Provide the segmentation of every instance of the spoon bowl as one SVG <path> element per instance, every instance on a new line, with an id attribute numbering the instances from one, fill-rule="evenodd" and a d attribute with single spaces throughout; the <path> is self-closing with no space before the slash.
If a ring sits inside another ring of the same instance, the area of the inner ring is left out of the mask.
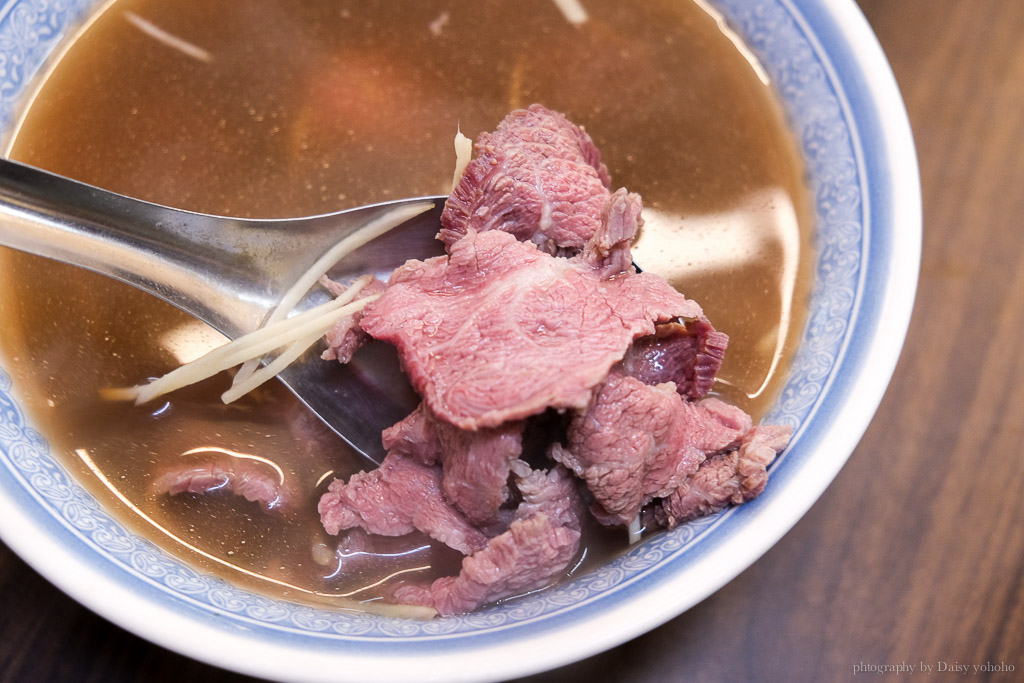
<path id="1" fill-rule="evenodd" d="M 61 261 L 121 280 L 175 305 L 232 339 L 259 328 L 279 305 L 283 294 L 341 240 L 373 234 L 374 225 L 394 221 L 397 225 L 339 260 L 329 272 L 333 278 L 350 279 L 368 272 L 383 277 L 410 258 L 425 258 L 443 253 L 442 245 L 435 237 L 445 196 L 437 196 L 398 200 L 315 216 L 277 219 L 243 219 L 185 211 L 138 200 L 5 159 L 0 159 L 0 245 Z M 316 349 L 310 349 L 277 376 L 305 405 L 357 451 L 376 463 L 383 459 L 380 432 L 412 411 L 417 399 L 399 369 L 394 353 L 382 345 L 373 344 L 347 365 L 322 361 Z M 289 309 L 302 311 L 329 299 L 331 295 L 322 287 L 312 287 Z"/>

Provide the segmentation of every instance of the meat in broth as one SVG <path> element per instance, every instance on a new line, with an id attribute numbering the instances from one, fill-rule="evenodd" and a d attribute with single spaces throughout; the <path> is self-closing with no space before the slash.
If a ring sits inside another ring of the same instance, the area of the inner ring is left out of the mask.
<path id="1" fill-rule="evenodd" d="M 584 126 L 598 144 L 615 183 L 644 195 L 646 224 L 632 254 L 635 260 L 696 300 L 732 341 L 713 393 L 758 417 L 772 402 L 803 324 L 800 312 L 807 291 L 810 221 L 801 161 L 769 82 L 702 6 L 686 0 L 629 3 L 589 0 L 586 22 L 570 22 L 554 2 L 371 2 L 117 0 L 78 37 L 35 92 L 8 148 L 13 158 L 125 194 L 196 211 L 262 217 L 319 213 L 393 198 L 446 192 L 451 182 L 454 126 L 471 136 L 492 129 L 510 109 L 541 101 Z M 424 581 L 457 573 L 461 554 L 416 532 L 400 542 L 351 535 L 340 541 L 324 532 L 315 507 L 331 479 L 358 471 L 364 464 L 279 387 L 270 385 L 228 407 L 217 400 L 230 378 L 220 377 L 142 408 L 97 400 L 103 387 L 128 385 L 192 359 L 223 341 L 217 334 L 169 306 L 111 280 L 6 250 L 0 256 L 3 361 L 34 419 L 79 480 L 132 527 L 188 561 L 254 589 L 300 601 L 341 606 L 378 601 L 387 579 Z M 222 469 L 249 468 L 255 486 L 268 477 L 287 485 L 288 504 L 250 490 L 252 496 L 170 496 L 154 493 L 154 483 L 173 462 L 205 467 L 216 459 Z M 587 523 L 585 568 L 625 548 L 625 536 Z"/>

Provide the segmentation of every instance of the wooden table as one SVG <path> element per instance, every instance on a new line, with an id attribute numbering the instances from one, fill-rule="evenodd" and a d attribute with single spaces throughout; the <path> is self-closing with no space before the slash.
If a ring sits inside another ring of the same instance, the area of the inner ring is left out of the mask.
<path id="1" fill-rule="evenodd" d="M 1024 3 L 1018 0 L 861 0 L 860 4 L 883 44 L 906 98 L 921 161 L 925 231 L 920 289 L 906 347 L 888 392 L 862 443 L 824 496 L 786 537 L 747 571 L 693 609 L 652 632 L 606 653 L 527 681 L 842 680 L 854 677 L 857 665 L 914 664 L 914 679 L 955 680 L 942 666 L 1006 664 L 1016 671 L 985 675 L 992 680 L 1024 679 L 1024 200 Z M 192 661 L 145 642 L 83 609 L 51 586 L 0 545 L 0 681 L 249 681 Z M 925 677 L 919 668 L 922 662 L 934 671 Z"/>

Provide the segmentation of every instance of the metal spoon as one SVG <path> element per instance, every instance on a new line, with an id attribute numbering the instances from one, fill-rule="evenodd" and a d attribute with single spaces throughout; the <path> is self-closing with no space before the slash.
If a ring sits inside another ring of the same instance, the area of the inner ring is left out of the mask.
<path id="1" fill-rule="evenodd" d="M 259 327 L 277 303 L 283 292 L 335 243 L 394 208 L 427 200 L 433 207 L 351 253 L 331 270 L 332 277 L 348 278 L 365 273 L 386 274 L 410 258 L 423 258 L 444 252 L 435 237 L 445 196 L 398 200 L 317 216 L 282 219 L 240 219 L 183 211 L 130 198 L 8 160 L 0 159 L 0 244 L 81 267 L 124 281 L 171 303 L 233 339 Z M 321 360 L 316 349 L 306 353 L 278 376 L 303 403 L 356 450 L 376 463 L 382 459 L 381 430 L 408 415 L 418 401 L 398 367 L 397 358 L 388 346 L 371 344 L 346 365 Z M 316 287 L 295 308 L 304 309 L 327 300 L 330 294 Z"/>

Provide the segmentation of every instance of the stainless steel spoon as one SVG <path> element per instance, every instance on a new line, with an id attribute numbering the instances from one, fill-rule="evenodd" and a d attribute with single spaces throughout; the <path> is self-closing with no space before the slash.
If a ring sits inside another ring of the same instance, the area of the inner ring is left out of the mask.
<path id="1" fill-rule="evenodd" d="M 124 281 L 171 303 L 233 339 L 259 327 L 276 305 L 283 292 L 335 243 L 396 207 L 427 200 L 433 207 L 351 253 L 330 270 L 332 277 L 349 278 L 365 273 L 386 274 L 410 258 L 422 258 L 443 253 L 442 244 L 435 239 L 444 196 L 400 200 L 316 216 L 282 219 L 240 219 L 183 211 L 130 198 L 8 160 L 0 159 L 0 244 L 81 267 Z M 322 361 L 314 348 L 278 375 L 297 397 L 356 450 L 377 463 L 383 458 L 381 430 L 406 416 L 418 402 L 401 373 L 394 352 L 383 344 L 367 347 L 348 365 Z M 304 309 L 327 300 L 330 294 L 316 287 L 295 308 Z"/>

